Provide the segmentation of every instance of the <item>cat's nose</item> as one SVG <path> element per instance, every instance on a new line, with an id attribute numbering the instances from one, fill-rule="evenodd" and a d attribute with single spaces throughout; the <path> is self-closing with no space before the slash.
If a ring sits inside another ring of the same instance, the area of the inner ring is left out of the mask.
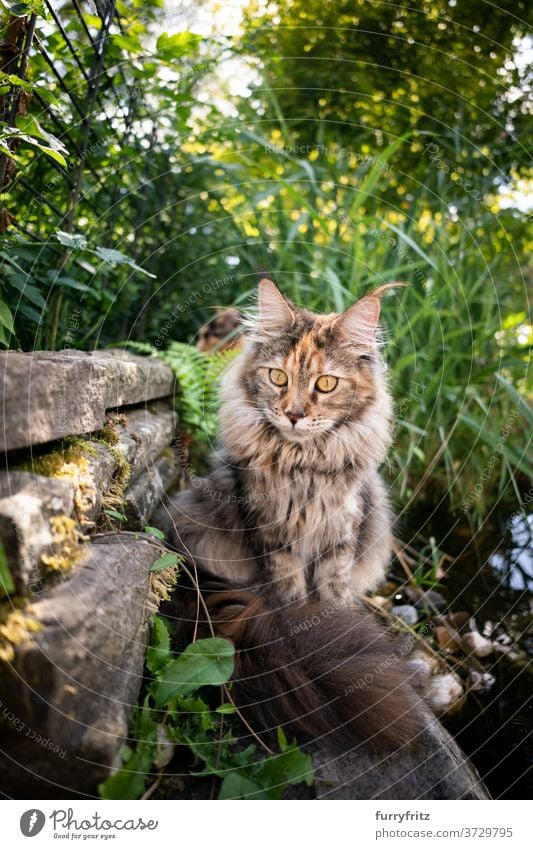
<path id="1" fill-rule="evenodd" d="M 305 417 L 305 411 L 301 408 L 295 408 L 293 409 L 289 409 L 285 411 L 287 418 L 289 419 L 293 426 L 295 426 L 298 420 Z"/>

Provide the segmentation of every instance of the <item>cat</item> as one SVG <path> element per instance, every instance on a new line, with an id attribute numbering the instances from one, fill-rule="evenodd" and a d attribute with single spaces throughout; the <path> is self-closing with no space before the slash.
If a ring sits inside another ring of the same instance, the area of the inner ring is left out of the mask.
<path id="1" fill-rule="evenodd" d="M 212 473 L 205 479 L 193 478 L 193 486 L 174 500 L 172 544 L 208 574 L 246 586 L 259 586 L 285 604 L 300 601 L 310 595 L 346 603 L 380 583 L 391 551 L 391 517 L 386 491 L 377 470 L 389 447 L 392 406 L 379 345 L 378 319 L 384 286 L 354 304 L 341 314 L 318 315 L 290 304 L 273 281 L 265 278 L 259 283 L 258 316 L 249 322 L 244 349 L 226 372 L 221 386 L 220 443 Z"/>
<path id="2" fill-rule="evenodd" d="M 357 597 L 380 584 L 391 552 L 391 515 L 386 492 L 377 470 L 389 446 L 392 409 L 379 342 L 380 299 L 387 286 L 368 294 L 341 314 L 317 315 L 288 302 L 273 281 L 265 278 L 259 284 L 258 315 L 247 322 L 245 347 L 228 368 L 221 385 L 220 438 L 212 472 L 205 478 L 191 477 L 191 487 L 169 499 L 165 506 L 172 523 L 166 542 L 184 555 L 187 566 L 166 613 L 175 619 L 174 648 L 181 651 L 191 639 L 216 635 L 233 641 L 236 651 L 231 693 L 240 711 L 255 731 L 274 741 L 277 725 L 303 742 L 323 739 L 333 748 L 343 752 L 362 742 L 395 749 L 415 738 L 429 722 L 412 683 L 415 672 L 407 664 L 404 651 L 363 607 Z"/>

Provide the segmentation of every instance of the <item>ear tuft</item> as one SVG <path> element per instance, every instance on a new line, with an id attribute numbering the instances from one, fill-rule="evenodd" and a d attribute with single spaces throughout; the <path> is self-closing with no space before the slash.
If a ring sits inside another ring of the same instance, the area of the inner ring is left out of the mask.
<path id="1" fill-rule="evenodd" d="M 403 287 L 409 284 L 400 281 L 383 285 L 374 290 L 351 306 L 335 321 L 334 325 L 348 343 L 355 344 L 376 346 L 379 342 L 378 335 L 378 322 L 380 313 L 381 299 L 388 290 L 398 287 Z"/>
<path id="2" fill-rule="evenodd" d="M 376 334 L 380 311 L 380 299 L 368 295 L 350 307 L 335 321 L 335 326 L 348 343 L 367 346 L 376 344 Z"/>
<path id="3" fill-rule="evenodd" d="M 265 332 L 279 332 L 292 326 L 295 320 L 295 316 L 292 306 L 282 294 L 275 283 L 267 278 L 262 278 L 259 284 L 258 295 L 259 316 L 258 319 L 259 328 Z"/>

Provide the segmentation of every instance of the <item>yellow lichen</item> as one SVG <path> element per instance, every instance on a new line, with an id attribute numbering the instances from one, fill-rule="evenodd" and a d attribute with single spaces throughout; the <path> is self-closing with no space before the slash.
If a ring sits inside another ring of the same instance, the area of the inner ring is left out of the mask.
<path id="1" fill-rule="evenodd" d="M 14 647 L 17 645 L 32 639 L 32 635 L 42 629 L 42 624 L 30 616 L 28 611 L 32 609 L 28 606 L 24 608 L 15 608 L 5 603 L 0 606 L 0 661 L 11 663 L 15 657 Z"/>
<path id="2" fill-rule="evenodd" d="M 78 561 L 84 552 L 84 543 L 88 538 L 83 535 L 76 520 L 64 515 L 52 516 L 49 521 L 54 547 L 54 552 L 49 554 L 43 554 L 41 558 L 43 564 L 49 571 L 59 571 L 63 573 L 70 570 Z"/>
<path id="3" fill-rule="evenodd" d="M 47 454 L 33 459 L 23 467 L 35 474 L 71 480 L 74 487 L 74 503 L 78 519 L 81 524 L 88 524 L 85 515 L 93 506 L 97 496 L 97 492 L 88 457 L 97 455 L 95 447 L 86 440 L 69 439 L 62 443 L 62 448 Z"/>

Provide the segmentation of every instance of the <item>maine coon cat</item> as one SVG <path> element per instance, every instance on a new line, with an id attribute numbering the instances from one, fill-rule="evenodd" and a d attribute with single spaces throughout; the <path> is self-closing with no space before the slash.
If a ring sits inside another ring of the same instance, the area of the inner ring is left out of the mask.
<path id="1" fill-rule="evenodd" d="M 184 554 L 189 565 L 169 607 L 176 620 L 173 645 L 180 651 L 195 637 L 216 634 L 232 641 L 236 649 L 231 695 L 255 730 L 273 738 L 278 725 L 301 741 L 322 739 L 343 751 L 363 740 L 395 747 L 414 738 L 428 721 L 409 682 L 414 673 L 405 662 L 404 651 L 358 602 L 356 596 L 380 583 L 391 549 L 391 522 L 386 494 L 378 472 L 390 439 L 391 404 L 379 351 L 378 320 L 383 287 L 360 300 L 342 314 L 317 315 L 289 303 L 271 280 L 263 279 L 259 285 L 258 315 L 248 324 L 245 346 L 223 378 L 219 442 L 210 476 L 192 479 L 190 490 L 179 493 L 165 505 L 173 525 L 167 541 Z"/>
<path id="2" fill-rule="evenodd" d="M 174 498 L 172 544 L 205 572 L 243 586 L 257 586 L 283 603 L 296 602 L 310 595 L 345 603 L 381 582 L 391 549 L 391 519 L 385 490 L 378 471 L 390 441 L 391 402 L 379 347 L 378 324 L 381 297 L 387 285 L 364 297 L 341 314 L 318 315 L 290 304 L 273 282 L 265 278 L 259 283 L 258 314 L 249 324 L 245 346 L 224 377 L 221 390 L 220 439 L 212 473 L 205 479 L 194 479 L 192 488 Z"/>

